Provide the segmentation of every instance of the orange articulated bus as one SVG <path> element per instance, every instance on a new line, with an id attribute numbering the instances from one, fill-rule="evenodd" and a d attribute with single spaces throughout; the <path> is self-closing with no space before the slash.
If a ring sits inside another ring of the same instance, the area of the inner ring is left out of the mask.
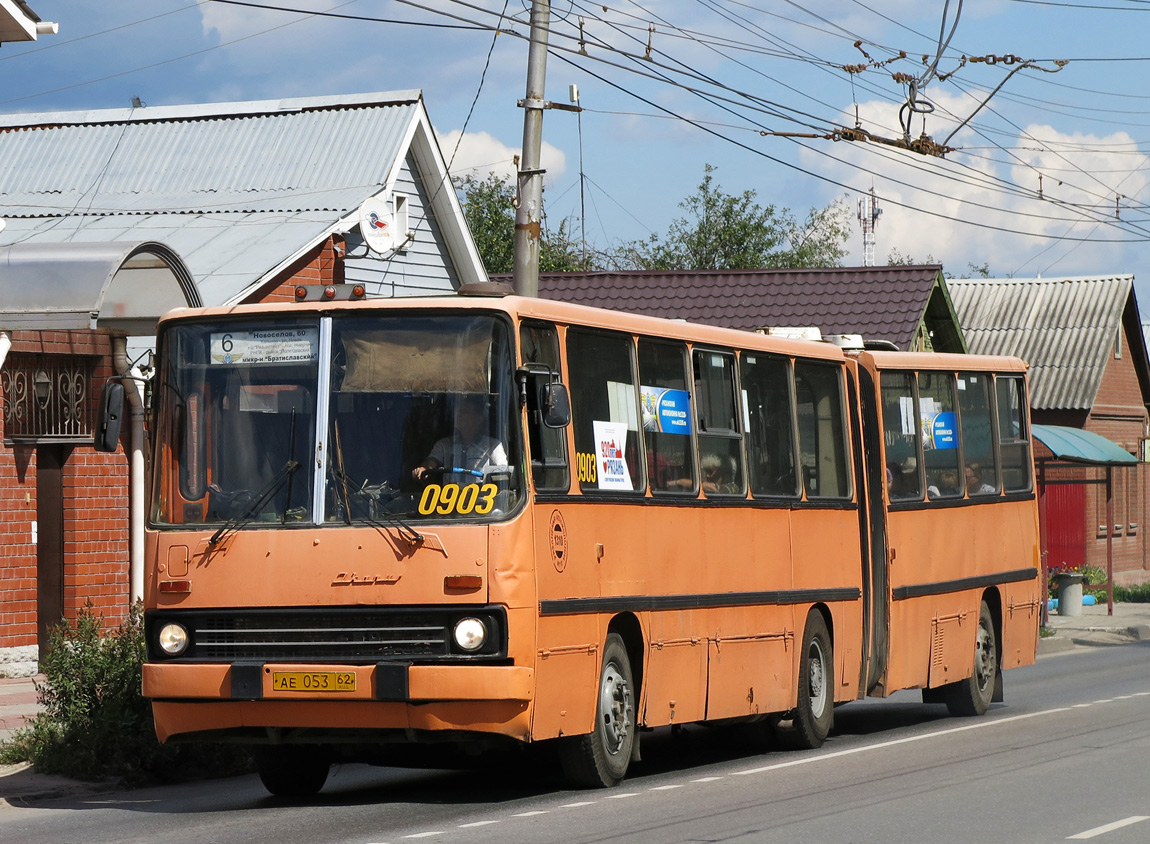
<path id="1" fill-rule="evenodd" d="M 457 297 L 414 300 L 319 301 L 177 312 L 160 325 L 145 599 L 148 656 L 142 681 L 161 741 L 232 741 L 252 745 L 263 782 L 273 794 L 302 795 L 321 789 L 333 760 L 387 762 L 412 743 L 444 743 L 469 749 L 554 740 L 569 781 L 590 786 L 615 785 L 638 753 L 639 729 L 704 721 L 749 720 L 797 747 L 818 747 L 830 732 L 835 704 L 910 687 L 959 714 L 982 714 L 1001 690 L 1001 670 L 1034 662 L 1039 620 L 1038 523 L 1031 464 L 1024 364 L 1013 359 L 865 351 L 516 297 Z"/>

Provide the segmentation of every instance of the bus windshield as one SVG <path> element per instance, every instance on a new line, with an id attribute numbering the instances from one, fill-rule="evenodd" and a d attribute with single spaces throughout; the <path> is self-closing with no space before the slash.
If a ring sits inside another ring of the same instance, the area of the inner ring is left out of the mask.
<path id="1" fill-rule="evenodd" d="M 156 392 L 157 454 L 152 513 L 154 523 L 188 527 L 260 525 L 349 524 L 500 519 L 523 499 L 522 451 L 510 329 L 492 315 L 385 315 L 361 312 L 328 317 L 183 323 L 169 325 L 161 341 L 161 368 Z"/>

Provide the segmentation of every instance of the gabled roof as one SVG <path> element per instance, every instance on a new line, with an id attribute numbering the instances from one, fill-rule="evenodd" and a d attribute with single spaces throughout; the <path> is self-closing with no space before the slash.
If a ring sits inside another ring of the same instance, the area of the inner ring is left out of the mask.
<path id="1" fill-rule="evenodd" d="M 1126 319 L 1126 335 L 1141 384 L 1143 403 L 1150 397 L 1150 374 L 1147 369 L 1146 348 L 1139 321 L 1132 275 L 1099 276 L 1040 279 L 974 279 L 952 280 L 947 284 L 971 351 L 978 354 L 1017 355 L 1030 364 L 1030 403 L 1033 408 L 1047 410 L 1089 410 L 1093 405 L 1121 326 Z"/>
<path id="2" fill-rule="evenodd" d="M 461 283 L 486 278 L 467 229 L 418 90 L 268 101 L 31 114 L 0 115 L 0 212 L 8 221 L 0 245 L 32 242 L 161 241 L 182 255 L 207 306 L 237 302 L 335 232 L 349 232 L 358 227 L 358 208 L 365 198 L 389 191 L 414 160 L 416 182 L 428 186 L 427 228 L 435 225 Z"/>
<path id="3" fill-rule="evenodd" d="M 867 340 L 886 340 L 905 350 L 910 347 L 937 285 L 942 281 L 940 265 L 919 266 L 697 271 L 647 271 L 541 274 L 539 288 L 542 297 L 650 315 L 751 330 L 773 327 L 818 326 L 824 334 L 861 334 Z"/>

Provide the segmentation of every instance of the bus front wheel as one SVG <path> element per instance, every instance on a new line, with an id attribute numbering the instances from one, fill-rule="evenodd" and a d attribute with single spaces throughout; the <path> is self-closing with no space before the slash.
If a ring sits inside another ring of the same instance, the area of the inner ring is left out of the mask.
<path id="1" fill-rule="evenodd" d="M 614 786 L 625 777 L 631 760 L 636 734 L 635 690 L 630 662 L 623 640 L 617 633 L 610 633 L 606 639 L 598 688 L 595 725 L 590 734 L 561 739 L 560 760 L 566 779 L 575 786 L 596 788 Z"/>
<path id="2" fill-rule="evenodd" d="M 987 603 L 982 601 L 975 645 L 974 669 L 971 676 L 964 680 L 944 686 L 944 699 L 951 716 L 975 716 L 985 714 L 992 700 L 998 666 L 996 636 L 993 617 Z"/>
<path id="3" fill-rule="evenodd" d="M 330 767 L 330 759 L 324 748 L 307 745 L 276 745 L 256 747 L 254 754 L 259 777 L 266 789 L 275 796 L 294 798 L 308 797 L 318 793 L 326 781 Z"/>

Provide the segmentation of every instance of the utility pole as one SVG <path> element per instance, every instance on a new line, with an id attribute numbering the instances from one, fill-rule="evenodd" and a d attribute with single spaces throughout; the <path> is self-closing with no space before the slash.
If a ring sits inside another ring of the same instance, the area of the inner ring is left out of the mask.
<path id="1" fill-rule="evenodd" d="M 530 19 L 530 41 L 525 99 L 521 102 L 524 109 L 524 133 L 517 180 L 518 194 L 514 248 L 513 279 L 515 293 L 533 297 L 538 295 L 542 202 L 541 144 L 548 42 L 550 6 L 549 0 L 532 0 Z"/>
<path id="2" fill-rule="evenodd" d="M 862 227 L 863 237 L 863 267 L 869 267 L 874 266 L 875 258 L 875 229 L 878 218 L 882 213 L 878 205 L 873 186 L 872 186 L 869 196 L 859 200 L 858 209 L 858 218 Z"/>

